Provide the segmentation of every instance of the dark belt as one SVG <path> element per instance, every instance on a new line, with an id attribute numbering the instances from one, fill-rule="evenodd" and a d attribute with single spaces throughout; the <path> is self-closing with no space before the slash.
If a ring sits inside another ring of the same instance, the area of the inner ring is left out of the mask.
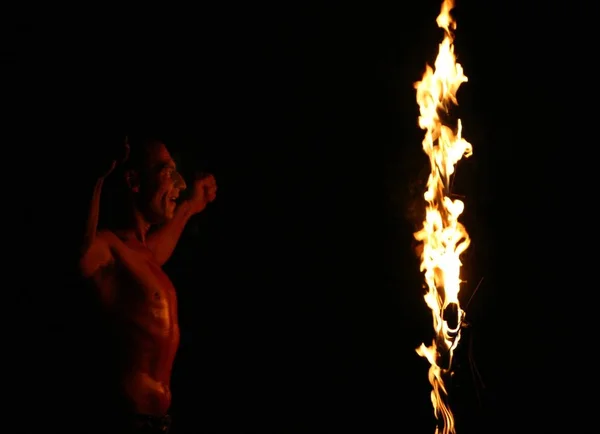
<path id="1" fill-rule="evenodd" d="M 166 434 L 169 432 L 171 424 L 171 419 L 170 415 L 158 416 L 142 414 L 134 414 L 133 419 L 134 425 L 136 430 L 139 430 L 140 433 L 157 434 Z"/>

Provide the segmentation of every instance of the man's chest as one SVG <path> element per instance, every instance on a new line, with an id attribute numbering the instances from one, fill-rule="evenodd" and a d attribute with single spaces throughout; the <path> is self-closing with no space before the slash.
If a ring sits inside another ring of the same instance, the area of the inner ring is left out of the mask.
<path id="1" fill-rule="evenodd" d="M 129 260 L 120 265 L 118 272 L 118 279 L 121 287 L 119 291 L 122 302 L 135 311 L 143 310 L 148 311 L 161 318 L 172 320 L 176 314 L 177 306 L 176 292 L 171 280 L 158 264 L 156 264 L 151 255 L 145 251 L 131 250 Z"/>

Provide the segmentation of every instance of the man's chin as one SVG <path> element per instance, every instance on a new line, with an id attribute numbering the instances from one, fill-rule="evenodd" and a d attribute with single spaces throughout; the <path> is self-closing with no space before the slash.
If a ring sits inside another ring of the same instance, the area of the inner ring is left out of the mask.
<path id="1" fill-rule="evenodd" d="M 172 207 L 169 206 L 162 215 L 162 223 L 164 223 L 173 219 L 175 211 L 175 207 L 174 206 Z"/>
<path id="2" fill-rule="evenodd" d="M 174 213 L 166 212 L 166 213 L 159 215 L 155 220 L 154 224 L 158 225 L 166 223 L 172 219 L 174 215 Z"/>
<path id="3" fill-rule="evenodd" d="M 158 213 L 154 212 L 150 221 L 152 225 L 160 225 L 165 223 L 169 221 L 173 218 L 175 212 L 171 212 L 167 211 L 165 212 Z"/>
<path id="4" fill-rule="evenodd" d="M 168 205 L 166 211 L 165 209 L 164 217 L 166 221 L 173 219 L 173 218 L 175 214 L 176 205 L 173 203 L 174 204 L 169 204 L 169 207 Z"/>

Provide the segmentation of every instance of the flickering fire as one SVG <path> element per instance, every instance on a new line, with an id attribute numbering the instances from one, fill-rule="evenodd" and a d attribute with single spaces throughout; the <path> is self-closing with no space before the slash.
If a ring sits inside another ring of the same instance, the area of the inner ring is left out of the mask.
<path id="1" fill-rule="evenodd" d="M 444 0 L 437 21 L 438 26 L 444 30 L 444 38 L 439 47 L 434 69 L 427 65 L 422 80 L 415 84 L 420 112 L 419 127 L 426 131 L 422 146 L 430 161 L 431 169 L 424 197 L 426 201 L 426 215 L 422 229 L 414 234 L 416 239 L 423 243 L 420 268 L 424 275 L 427 288 L 425 300 L 432 313 L 435 336 L 430 347 L 422 343 L 416 352 L 430 362 L 429 379 L 432 386 L 431 398 L 437 423 L 436 434 L 455 434 L 454 418 L 447 401 L 448 394 L 444 380 L 451 372 L 452 358 L 461 336 L 461 326 L 465 313 L 460 306 L 458 297 L 461 281 L 460 273 L 461 265 L 460 255 L 468 248 L 470 241 L 467 231 L 458 220 L 464 208 L 464 202 L 450 198 L 450 180 L 458 161 L 472 154 L 472 146 L 462 136 L 462 125 L 459 118 L 455 127 L 448 125 L 448 112 L 452 105 L 458 105 L 456 94 L 461 84 L 467 81 L 461 65 L 456 62 L 453 43 L 456 24 L 450 14 L 455 0 Z"/>

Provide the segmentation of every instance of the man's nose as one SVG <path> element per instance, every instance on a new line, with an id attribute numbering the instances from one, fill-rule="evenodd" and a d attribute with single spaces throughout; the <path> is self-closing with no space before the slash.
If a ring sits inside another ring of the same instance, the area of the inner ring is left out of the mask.
<path id="1" fill-rule="evenodd" d="M 178 171 L 174 171 L 173 173 L 173 177 L 174 185 L 175 187 L 182 191 L 186 189 L 187 185 L 185 181 Z"/>

